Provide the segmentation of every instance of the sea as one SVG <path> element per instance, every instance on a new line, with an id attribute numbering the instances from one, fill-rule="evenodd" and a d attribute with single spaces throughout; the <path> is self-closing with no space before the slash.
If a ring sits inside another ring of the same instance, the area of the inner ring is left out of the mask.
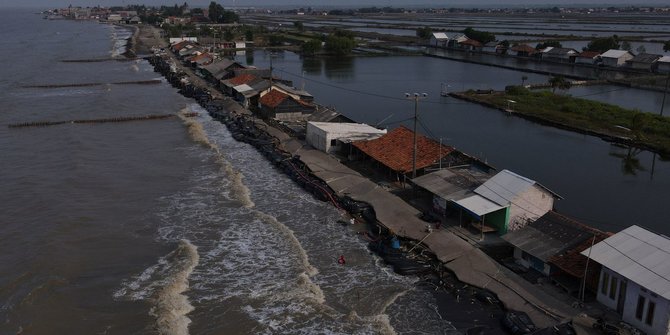
<path id="1" fill-rule="evenodd" d="M 235 141 L 224 125 L 211 119 L 193 100 L 182 97 L 143 60 L 124 60 L 126 41 L 132 32 L 128 28 L 88 21 L 46 20 L 32 10 L 0 8 L 2 68 L 0 78 L 0 172 L 0 334 L 452 334 L 458 310 L 443 312 L 433 293 L 416 285 L 417 278 L 396 275 L 367 249 L 367 243 L 346 223 L 342 223 L 344 213 L 306 193 L 248 145 Z M 69 123 L 40 127 L 10 128 L 9 124 L 47 121 L 51 122 L 150 115 L 173 115 L 184 111 L 200 113 L 198 117 L 111 123 Z M 157 84 L 138 85 L 118 83 L 159 80 Z M 344 266 L 336 262 L 341 254 L 347 258 Z"/>

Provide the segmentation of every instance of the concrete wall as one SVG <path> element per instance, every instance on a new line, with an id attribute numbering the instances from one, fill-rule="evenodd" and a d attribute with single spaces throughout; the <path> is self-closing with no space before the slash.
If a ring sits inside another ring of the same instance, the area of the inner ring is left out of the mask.
<path id="1" fill-rule="evenodd" d="M 538 185 L 533 185 L 514 199 L 510 207 L 510 216 L 508 224 L 508 231 L 513 231 L 523 228 L 529 221 L 533 221 L 545 214 L 553 208 L 554 198 L 551 193 L 550 193 Z"/>
<path id="2" fill-rule="evenodd" d="M 308 144 L 317 149 L 326 152 L 330 149 L 330 140 L 328 140 L 328 134 L 323 130 L 308 122 L 306 130 L 306 140 Z"/>
<path id="3" fill-rule="evenodd" d="M 666 62 L 658 62 L 657 71 L 660 73 L 670 73 L 670 63 Z"/>
<path id="4" fill-rule="evenodd" d="M 602 267 L 599 281 L 597 299 L 600 303 L 609 308 L 616 311 L 622 287 L 622 282 L 626 282 L 625 300 L 623 301 L 622 320 L 645 332 L 648 335 L 665 335 L 670 334 L 670 301 L 654 294 L 644 289 L 637 284 L 624 278 L 606 267 Z M 641 320 L 636 317 L 639 296 L 644 297 L 644 306 Z M 653 319 L 651 325 L 647 325 L 646 321 L 649 311 L 650 301 L 655 304 Z M 614 293 L 614 300 L 610 296 L 610 291 L 612 287 L 612 278 L 616 278 L 616 289 Z M 606 291 L 603 295 L 603 281 L 607 279 Z"/>
<path id="5" fill-rule="evenodd" d="M 595 59 L 592 58 L 578 57 L 576 58 L 575 59 L 575 63 L 584 64 L 595 64 Z"/>

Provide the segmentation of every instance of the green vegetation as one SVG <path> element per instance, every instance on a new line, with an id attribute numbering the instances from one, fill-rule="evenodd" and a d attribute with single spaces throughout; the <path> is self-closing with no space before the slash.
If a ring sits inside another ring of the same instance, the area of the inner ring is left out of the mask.
<path id="1" fill-rule="evenodd" d="M 585 49 L 587 51 L 592 51 L 601 52 L 601 53 L 611 49 L 619 49 L 620 47 L 619 39 L 617 35 L 613 35 L 613 36 L 605 38 L 598 38 L 593 40 L 589 43 Z"/>
<path id="2" fill-rule="evenodd" d="M 470 27 L 468 27 L 462 32 L 469 38 L 475 40 L 483 44 L 485 44 L 496 40 L 494 34 L 489 32 L 483 31 L 478 31 Z"/>
<path id="3" fill-rule="evenodd" d="M 302 53 L 305 55 L 313 55 L 321 51 L 322 45 L 322 41 L 318 39 L 313 39 L 311 40 L 306 42 L 302 44 L 301 49 Z"/>
<path id="4" fill-rule="evenodd" d="M 214 1 L 212 1 L 209 6 L 209 18 L 212 22 L 219 23 L 231 23 L 239 21 L 239 16 L 235 13 L 231 11 L 226 11 L 222 6 L 218 4 Z"/>
<path id="5" fill-rule="evenodd" d="M 349 54 L 356 45 L 354 34 L 350 31 L 342 30 L 336 30 L 335 32 L 326 37 L 325 44 L 325 50 L 330 53 L 340 56 Z"/>
<path id="6" fill-rule="evenodd" d="M 433 31 L 431 27 L 425 26 L 427 27 L 420 27 L 416 29 L 416 36 L 422 39 L 429 39 L 432 35 Z"/>
<path id="7" fill-rule="evenodd" d="M 614 105 L 563 95 L 558 95 L 548 91 L 533 91 L 517 86 L 508 87 L 507 91 L 486 95 L 479 95 L 474 92 L 465 92 L 466 96 L 476 101 L 491 104 L 500 108 L 507 108 L 510 100 L 517 102 L 513 105 L 514 112 L 576 129 L 593 132 L 604 135 L 629 138 L 632 143 L 639 146 L 647 146 L 665 154 L 670 154 L 670 118 L 654 114 L 627 109 Z"/>
<path id="8" fill-rule="evenodd" d="M 552 89 L 552 93 L 555 93 L 556 89 L 565 90 L 570 89 L 572 85 L 570 81 L 566 80 L 563 76 L 554 76 L 549 79 L 549 84 L 551 85 Z"/>
<path id="9" fill-rule="evenodd" d="M 562 48 L 562 44 L 559 41 L 555 40 L 551 40 L 545 42 L 539 43 L 536 45 L 536 49 L 544 49 L 548 47 L 561 48 Z"/>
<path id="10" fill-rule="evenodd" d="M 304 31 L 304 26 L 303 22 L 299 21 L 295 21 L 294 20 L 293 25 L 298 31 Z"/>

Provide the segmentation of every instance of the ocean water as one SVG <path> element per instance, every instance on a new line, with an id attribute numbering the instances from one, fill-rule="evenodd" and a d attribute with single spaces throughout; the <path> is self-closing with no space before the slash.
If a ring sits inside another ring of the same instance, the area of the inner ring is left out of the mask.
<path id="1" fill-rule="evenodd" d="M 455 332 L 448 315 L 439 314 L 434 295 L 415 286 L 416 278 L 398 276 L 367 251 L 365 242 L 350 228 L 337 222 L 344 215 L 328 204 L 316 200 L 275 169 L 250 146 L 234 140 L 223 125 L 212 120 L 196 103 L 183 97 L 165 81 L 155 85 L 118 85 L 112 83 L 160 79 L 146 61 L 121 61 L 128 29 L 90 22 L 47 21 L 29 11 L 1 9 L 3 47 L 0 52 L 6 62 L 0 77 L 3 107 L 0 117 L 0 189 L 0 334 L 443 334 Z M 121 123 L 65 124 L 50 127 L 8 128 L 7 124 L 40 121 L 60 121 L 156 114 L 175 114 L 185 111 L 200 112 L 198 117 Z M 25 86 L 75 84 L 100 83 L 96 86 L 31 88 Z M 75 59 L 111 59 L 103 62 L 62 62 Z M 336 263 L 339 254 L 348 258 L 346 267 Z"/>

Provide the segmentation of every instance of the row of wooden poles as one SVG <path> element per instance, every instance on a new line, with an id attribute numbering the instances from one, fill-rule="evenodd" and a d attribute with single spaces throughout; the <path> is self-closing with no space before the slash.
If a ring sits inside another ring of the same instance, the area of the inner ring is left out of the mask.
<path id="1" fill-rule="evenodd" d="M 100 86 L 107 85 L 104 83 L 76 83 L 72 84 L 48 84 L 32 85 L 28 85 L 20 86 L 23 88 L 56 88 L 79 87 L 83 87 Z M 142 85 L 157 84 L 161 83 L 161 79 L 153 79 L 151 80 L 131 81 L 127 81 L 108 83 L 115 85 Z"/>
<path id="2" fill-rule="evenodd" d="M 138 116 L 116 117 L 112 118 L 90 119 L 71 120 L 63 121 L 46 121 L 30 122 L 11 124 L 8 125 L 9 128 L 39 127 L 66 124 L 83 124 L 106 123 L 113 123 L 134 121 L 157 120 L 172 118 L 177 116 L 177 114 L 164 114 L 162 115 L 146 115 Z M 181 115 L 187 117 L 194 117 L 199 114 L 195 112 L 181 113 Z"/>

